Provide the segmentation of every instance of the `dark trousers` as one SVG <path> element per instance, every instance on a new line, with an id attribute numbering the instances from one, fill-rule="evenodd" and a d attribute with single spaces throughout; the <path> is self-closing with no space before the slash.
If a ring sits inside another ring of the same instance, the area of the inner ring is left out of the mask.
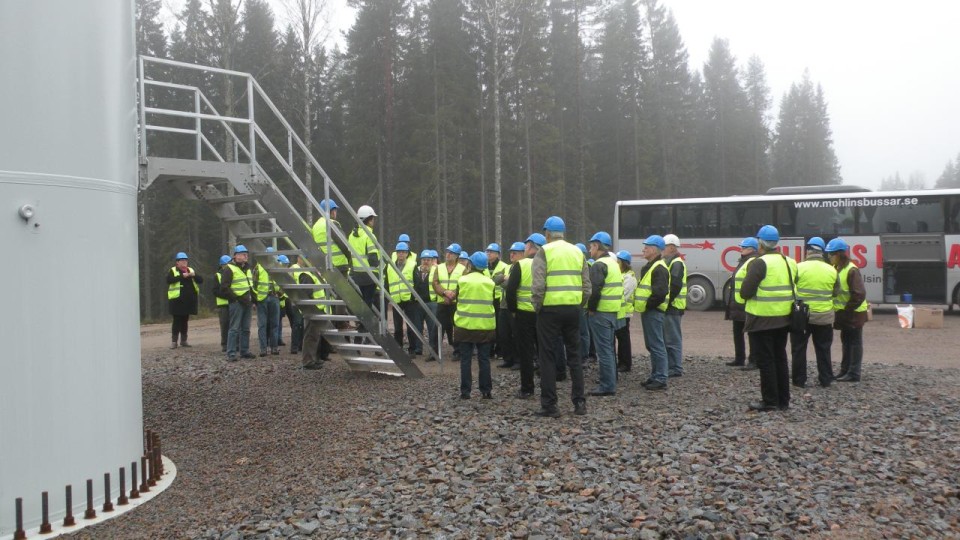
<path id="1" fill-rule="evenodd" d="M 833 338 L 833 330 L 831 325 L 819 325 L 807 324 L 805 333 L 790 332 L 792 359 L 792 382 L 800 387 L 805 386 L 807 379 L 807 344 L 811 337 L 816 357 L 819 384 L 827 387 L 833 379 L 831 360 L 831 349 Z"/>
<path id="2" fill-rule="evenodd" d="M 631 318 L 625 318 L 625 324 L 620 328 L 616 330 L 615 335 L 617 351 L 617 368 L 627 371 L 630 371 L 632 367 L 632 346 L 630 334 L 630 324 Z"/>
<path id="3" fill-rule="evenodd" d="M 750 334 L 752 339 L 751 346 L 756 345 L 756 359 L 760 373 L 762 399 L 765 405 L 784 408 L 789 406 L 790 396 L 790 379 L 788 367 L 786 348 L 788 336 L 788 327 L 754 332 Z"/>
<path id="4" fill-rule="evenodd" d="M 840 335 L 842 346 L 842 355 L 840 371 L 840 376 L 849 375 L 851 379 L 859 381 L 861 377 L 861 371 L 863 351 L 862 328 L 853 328 L 843 327 L 840 331 Z"/>
<path id="5" fill-rule="evenodd" d="M 560 352 L 556 344 L 558 337 L 562 340 L 566 355 L 566 364 L 569 370 L 571 379 L 571 397 L 574 404 L 585 402 L 583 369 L 579 353 L 580 339 L 580 306 L 552 306 L 542 308 L 537 317 L 537 331 L 541 360 L 540 364 L 541 382 L 541 408 L 553 411 L 557 406 L 556 379 L 557 374 L 556 357 Z"/>
<path id="6" fill-rule="evenodd" d="M 289 301 L 286 309 L 288 319 L 290 323 L 291 332 L 290 343 L 290 352 L 294 354 L 300 352 L 302 348 L 304 333 L 304 323 L 302 315 L 298 308 L 292 305 L 292 301 Z"/>
<path id="7" fill-rule="evenodd" d="M 374 305 L 376 298 L 377 287 L 374 283 L 367 285 L 359 285 L 359 291 L 364 303 L 376 313 L 379 313 L 379 303 Z M 358 326 L 359 331 L 364 332 L 377 333 L 378 329 L 366 329 L 361 322 Z M 353 340 L 357 343 L 363 341 L 359 336 Z"/>
<path id="8" fill-rule="evenodd" d="M 229 328 L 229 305 L 217 306 L 221 338 L 221 347 L 224 352 L 226 351 Z"/>
<path id="9" fill-rule="evenodd" d="M 745 321 L 734 320 L 732 323 L 732 328 L 734 348 L 735 352 L 734 361 L 736 365 L 744 365 L 746 358 L 745 336 L 744 331 Z"/>
<path id="10" fill-rule="evenodd" d="M 416 351 L 419 346 L 422 350 L 422 345 L 414 333 L 414 325 L 416 321 L 415 309 L 420 308 L 415 301 L 411 300 L 410 301 L 398 302 L 399 307 L 412 323 L 406 327 L 406 333 L 408 348 L 411 352 Z M 398 345 L 403 346 L 404 324 L 404 320 L 399 311 L 395 308 L 391 308 L 392 310 L 394 331 L 393 336 Z"/>
<path id="11" fill-rule="evenodd" d="M 513 322 L 515 334 L 516 358 L 520 366 L 520 388 L 521 392 L 532 394 L 535 392 L 534 371 L 534 359 L 537 337 L 537 313 L 518 310 L 515 315 Z"/>
<path id="12" fill-rule="evenodd" d="M 505 364 L 510 365 L 518 364 L 517 357 L 514 319 L 508 309 L 499 309 L 497 316 L 497 339 L 503 359 Z"/>
<path id="13" fill-rule="evenodd" d="M 440 323 L 442 334 L 446 336 L 448 344 L 452 346 L 454 344 L 453 339 L 453 318 L 456 308 L 456 304 L 449 304 L 439 303 L 437 310 L 437 317 Z"/>
<path id="14" fill-rule="evenodd" d="M 468 396 L 471 394 L 472 382 L 472 355 L 475 348 L 477 352 L 478 366 L 479 388 L 482 394 L 490 394 L 492 391 L 492 380 L 490 362 L 490 354 L 493 346 L 493 342 L 478 343 L 462 342 L 457 345 L 460 352 L 460 370 L 461 374 L 460 387 L 461 396 Z"/>
<path id="15" fill-rule="evenodd" d="M 188 323 L 189 315 L 173 315 L 172 328 L 172 342 L 177 343 L 179 337 L 180 344 L 187 343 Z"/>

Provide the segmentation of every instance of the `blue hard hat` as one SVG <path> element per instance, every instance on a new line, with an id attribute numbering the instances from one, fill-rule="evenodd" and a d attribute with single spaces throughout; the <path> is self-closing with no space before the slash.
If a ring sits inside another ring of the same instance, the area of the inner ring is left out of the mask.
<path id="1" fill-rule="evenodd" d="M 740 248 L 751 248 L 757 250 L 759 249 L 759 244 L 756 237 L 747 237 L 742 240 L 739 245 Z"/>
<path id="2" fill-rule="evenodd" d="M 430 250 L 426 249 L 425 249 L 419 254 L 420 259 L 432 258 Z"/>
<path id="3" fill-rule="evenodd" d="M 491 243 L 486 247 L 486 251 L 491 251 L 499 253 L 502 252 L 498 243 Z"/>
<path id="4" fill-rule="evenodd" d="M 825 251 L 825 244 L 824 240 L 820 237 L 813 237 L 807 241 L 807 246 L 816 248 L 821 251 Z"/>
<path id="5" fill-rule="evenodd" d="M 401 241 L 396 244 L 395 251 L 409 251 L 409 245 L 405 242 Z"/>
<path id="6" fill-rule="evenodd" d="M 617 254 L 617 258 L 629 264 L 632 263 L 632 256 L 630 252 L 626 250 L 620 250 Z"/>
<path id="7" fill-rule="evenodd" d="M 452 253 L 457 254 L 459 255 L 462 251 L 462 250 L 461 246 L 457 243 L 451 243 L 448 247 L 447 245 L 446 251 Z"/>
<path id="8" fill-rule="evenodd" d="M 757 234 L 757 239 L 770 242 L 779 242 L 780 238 L 779 232 L 775 226 L 769 225 L 765 225 L 760 228 Z"/>
<path id="9" fill-rule="evenodd" d="M 401 233 L 398 238 L 398 242 L 410 242 L 410 240 L 411 240 L 409 235 L 405 233 Z"/>
<path id="10" fill-rule="evenodd" d="M 586 260 L 589 265 L 593 265 L 595 263 L 595 259 L 591 258 L 590 258 Z"/>
<path id="11" fill-rule="evenodd" d="M 224 265 L 230 262 L 232 258 L 228 255 L 222 255 L 219 259 L 219 265 Z"/>
<path id="12" fill-rule="evenodd" d="M 279 255 L 277 258 L 277 262 L 283 264 L 288 264 L 290 263 L 289 258 L 285 255 Z"/>
<path id="13" fill-rule="evenodd" d="M 578 243 L 574 245 L 582 252 L 585 256 L 588 252 L 586 245 L 582 243 Z"/>
<path id="14" fill-rule="evenodd" d="M 850 248 L 847 244 L 843 239 L 838 237 L 833 239 L 828 243 L 826 245 L 825 249 L 826 253 L 845 252 Z"/>
<path id="15" fill-rule="evenodd" d="M 565 232 L 565 224 L 562 218 L 555 216 L 551 216 L 544 222 L 543 230 L 550 232 Z"/>
<path id="16" fill-rule="evenodd" d="M 269 253 L 276 251 L 274 250 L 276 249 L 271 246 L 269 246 L 266 248 L 266 252 Z"/>
<path id="17" fill-rule="evenodd" d="M 510 251 L 516 251 L 521 252 L 525 250 L 525 248 L 524 243 L 520 242 L 513 242 L 510 248 Z"/>
<path id="18" fill-rule="evenodd" d="M 468 250 L 461 250 L 458 258 L 463 259 L 468 259 L 470 258 L 470 254 L 466 251 Z"/>
<path id="19" fill-rule="evenodd" d="M 248 253 L 248 249 L 243 245 L 237 245 L 234 250 L 234 254 L 241 253 Z"/>
<path id="20" fill-rule="evenodd" d="M 333 210 L 338 208 L 336 202 L 331 199 L 326 199 L 321 201 L 319 205 L 322 210 L 327 211 Z"/>
<path id="21" fill-rule="evenodd" d="M 430 250 L 430 257 L 436 259 L 440 258 L 439 257 L 439 254 L 437 250 Z"/>
<path id="22" fill-rule="evenodd" d="M 590 242 L 598 242 L 606 246 L 612 246 L 612 239 L 609 233 L 603 231 L 599 231 L 591 237 Z"/>
<path id="23" fill-rule="evenodd" d="M 644 240 L 643 244 L 652 246 L 656 247 L 662 251 L 665 247 L 665 242 L 662 236 L 658 235 L 650 235 Z"/>
<path id="24" fill-rule="evenodd" d="M 537 233 L 533 233 L 527 238 L 525 242 L 531 242 L 538 246 L 542 246 L 546 244 L 546 239 L 543 234 Z"/>
<path id="25" fill-rule="evenodd" d="M 189 259 L 188 255 L 184 252 L 178 252 L 175 257 L 176 260 L 187 259 Z"/>
<path id="26" fill-rule="evenodd" d="M 479 270 L 485 270 L 488 265 L 488 261 L 485 253 L 478 251 L 469 256 L 469 260 L 474 269 Z"/>

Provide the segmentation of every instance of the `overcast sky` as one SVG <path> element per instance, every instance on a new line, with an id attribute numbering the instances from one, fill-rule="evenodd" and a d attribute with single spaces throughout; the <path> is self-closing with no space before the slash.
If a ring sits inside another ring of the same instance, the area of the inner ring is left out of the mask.
<path id="1" fill-rule="evenodd" d="M 844 183 L 877 188 L 881 178 L 899 172 L 904 179 L 914 172 L 921 173 L 931 188 L 947 162 L 960 154 L 960 2 L 949 0 L 915 0 L 907 3 L 882 0 L 661 0 L 675 15 L 690 56 L 690 68 L 701 70 L 714 37 L 728 38 L 732 52 L 742 65 L 755 53 L 764 61 L 774 101 L 771 122 L 775 126 L 777 108 L 783 93 L 809 69 L 812 80 L 823 86 L 831 119 L 835 146 Z M 344 0 L 332 0 L 334 35 L 349 28 L 354 14 Z M 178 10 L 184 0 L 164 0 L 168 11 Z M 270 0 L 282 19 L 282 0 Z"/>

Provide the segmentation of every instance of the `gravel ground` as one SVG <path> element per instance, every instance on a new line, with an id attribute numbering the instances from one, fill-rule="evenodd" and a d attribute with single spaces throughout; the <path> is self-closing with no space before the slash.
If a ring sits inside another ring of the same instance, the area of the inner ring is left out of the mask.
<path id="1" fill-rule="evenodd" d="M 428 364 L 427 377 L 417 381 L 351 373 L 337 360 L 319 371 L 303 372 L 289 354 L 227 365 L 222 359 L 213 324 L 206 320 L 192 327 L 193 349 L 164 350 L 164 326 L 145 327 L 143 360 L 145 424 L 162 435 L 165 453 L 176 462 L 180 474 L 172 487 L 147 506 L 74 535 L 83 538 L 274 538 L 278 537 L 587 538 L 743 538 L 817 536 L 836 538 L 960 537 L 960 370 L 876 363 L 865 367 L 861 384 L 795 389 L 790 412 L 746 413 L 746 403 L 759 397 L 757 374 L 725 367 L 727 325 L 716 312 L 691 315 L 684 324 L 687 344 L 686 374 L 665 392 L 649 393 L 638 387 L 647 374 L 644 359 L 621 382 L 616 398 L 590 398 L 588 417 L 575 417 L 568 399 L 569 383 L 560 383 L 562 419 L 530 417 L 538 402 L 510 398 L 518 386 L 518 372 L 495 369 L 494 400 L 459 401 L 455 364 Z M 957 351 L 956 317 L 948 317 L 945 331 L 906 331 L 876 323 L 865 332 L 869 360 L 921 362 L 932 350 Z M 955 351 L 927 359 L 934 365 L 956 362 Z M 596 367 L 588 366 L 587 389 L 596 378 Z M 879 353 L 870 353 L 876 343 L 888 343 Z M 637 333 L 635 351 L 643 344 Z"/>

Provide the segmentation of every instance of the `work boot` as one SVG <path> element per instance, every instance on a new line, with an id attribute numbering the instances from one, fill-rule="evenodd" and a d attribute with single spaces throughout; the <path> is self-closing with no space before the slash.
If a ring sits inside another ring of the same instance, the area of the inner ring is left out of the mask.
<path id="1" fill-rule="evenodd" d="M 170 349 L 176 349 L 178 346 L 177 342 L 175 341 L 173 341 L 170 347 Z"/>
<path id="2" fill-rule="evenodd" d="M 185 340 L 183 340 L 182 342 L 181 340 L 180 346 L 183 347 L 188 348 L 193 346 L 189 344 L 187 344 L 189 343 Z"/>
<path id="3" fill-rule="evenodd" d="M 733 360 L 733 361 L 725 363 L 725 365 L 733 367 L 742 367 L 746 364 L 741 360 Z"/>
<path id="4" fill-rule="evenodd" d="M 758 369 L 758 367 L 756 363 L 748 362 L 745 366 L 741 368 L 741 370 L 746 371 L 754 370 Z"/>
<path id="5" fill-rule="evenodd" d="M 575 403 L 574 415 L 583 416 L 587 414 L 587 410 L 586 403 L 582 401 Z"/>

